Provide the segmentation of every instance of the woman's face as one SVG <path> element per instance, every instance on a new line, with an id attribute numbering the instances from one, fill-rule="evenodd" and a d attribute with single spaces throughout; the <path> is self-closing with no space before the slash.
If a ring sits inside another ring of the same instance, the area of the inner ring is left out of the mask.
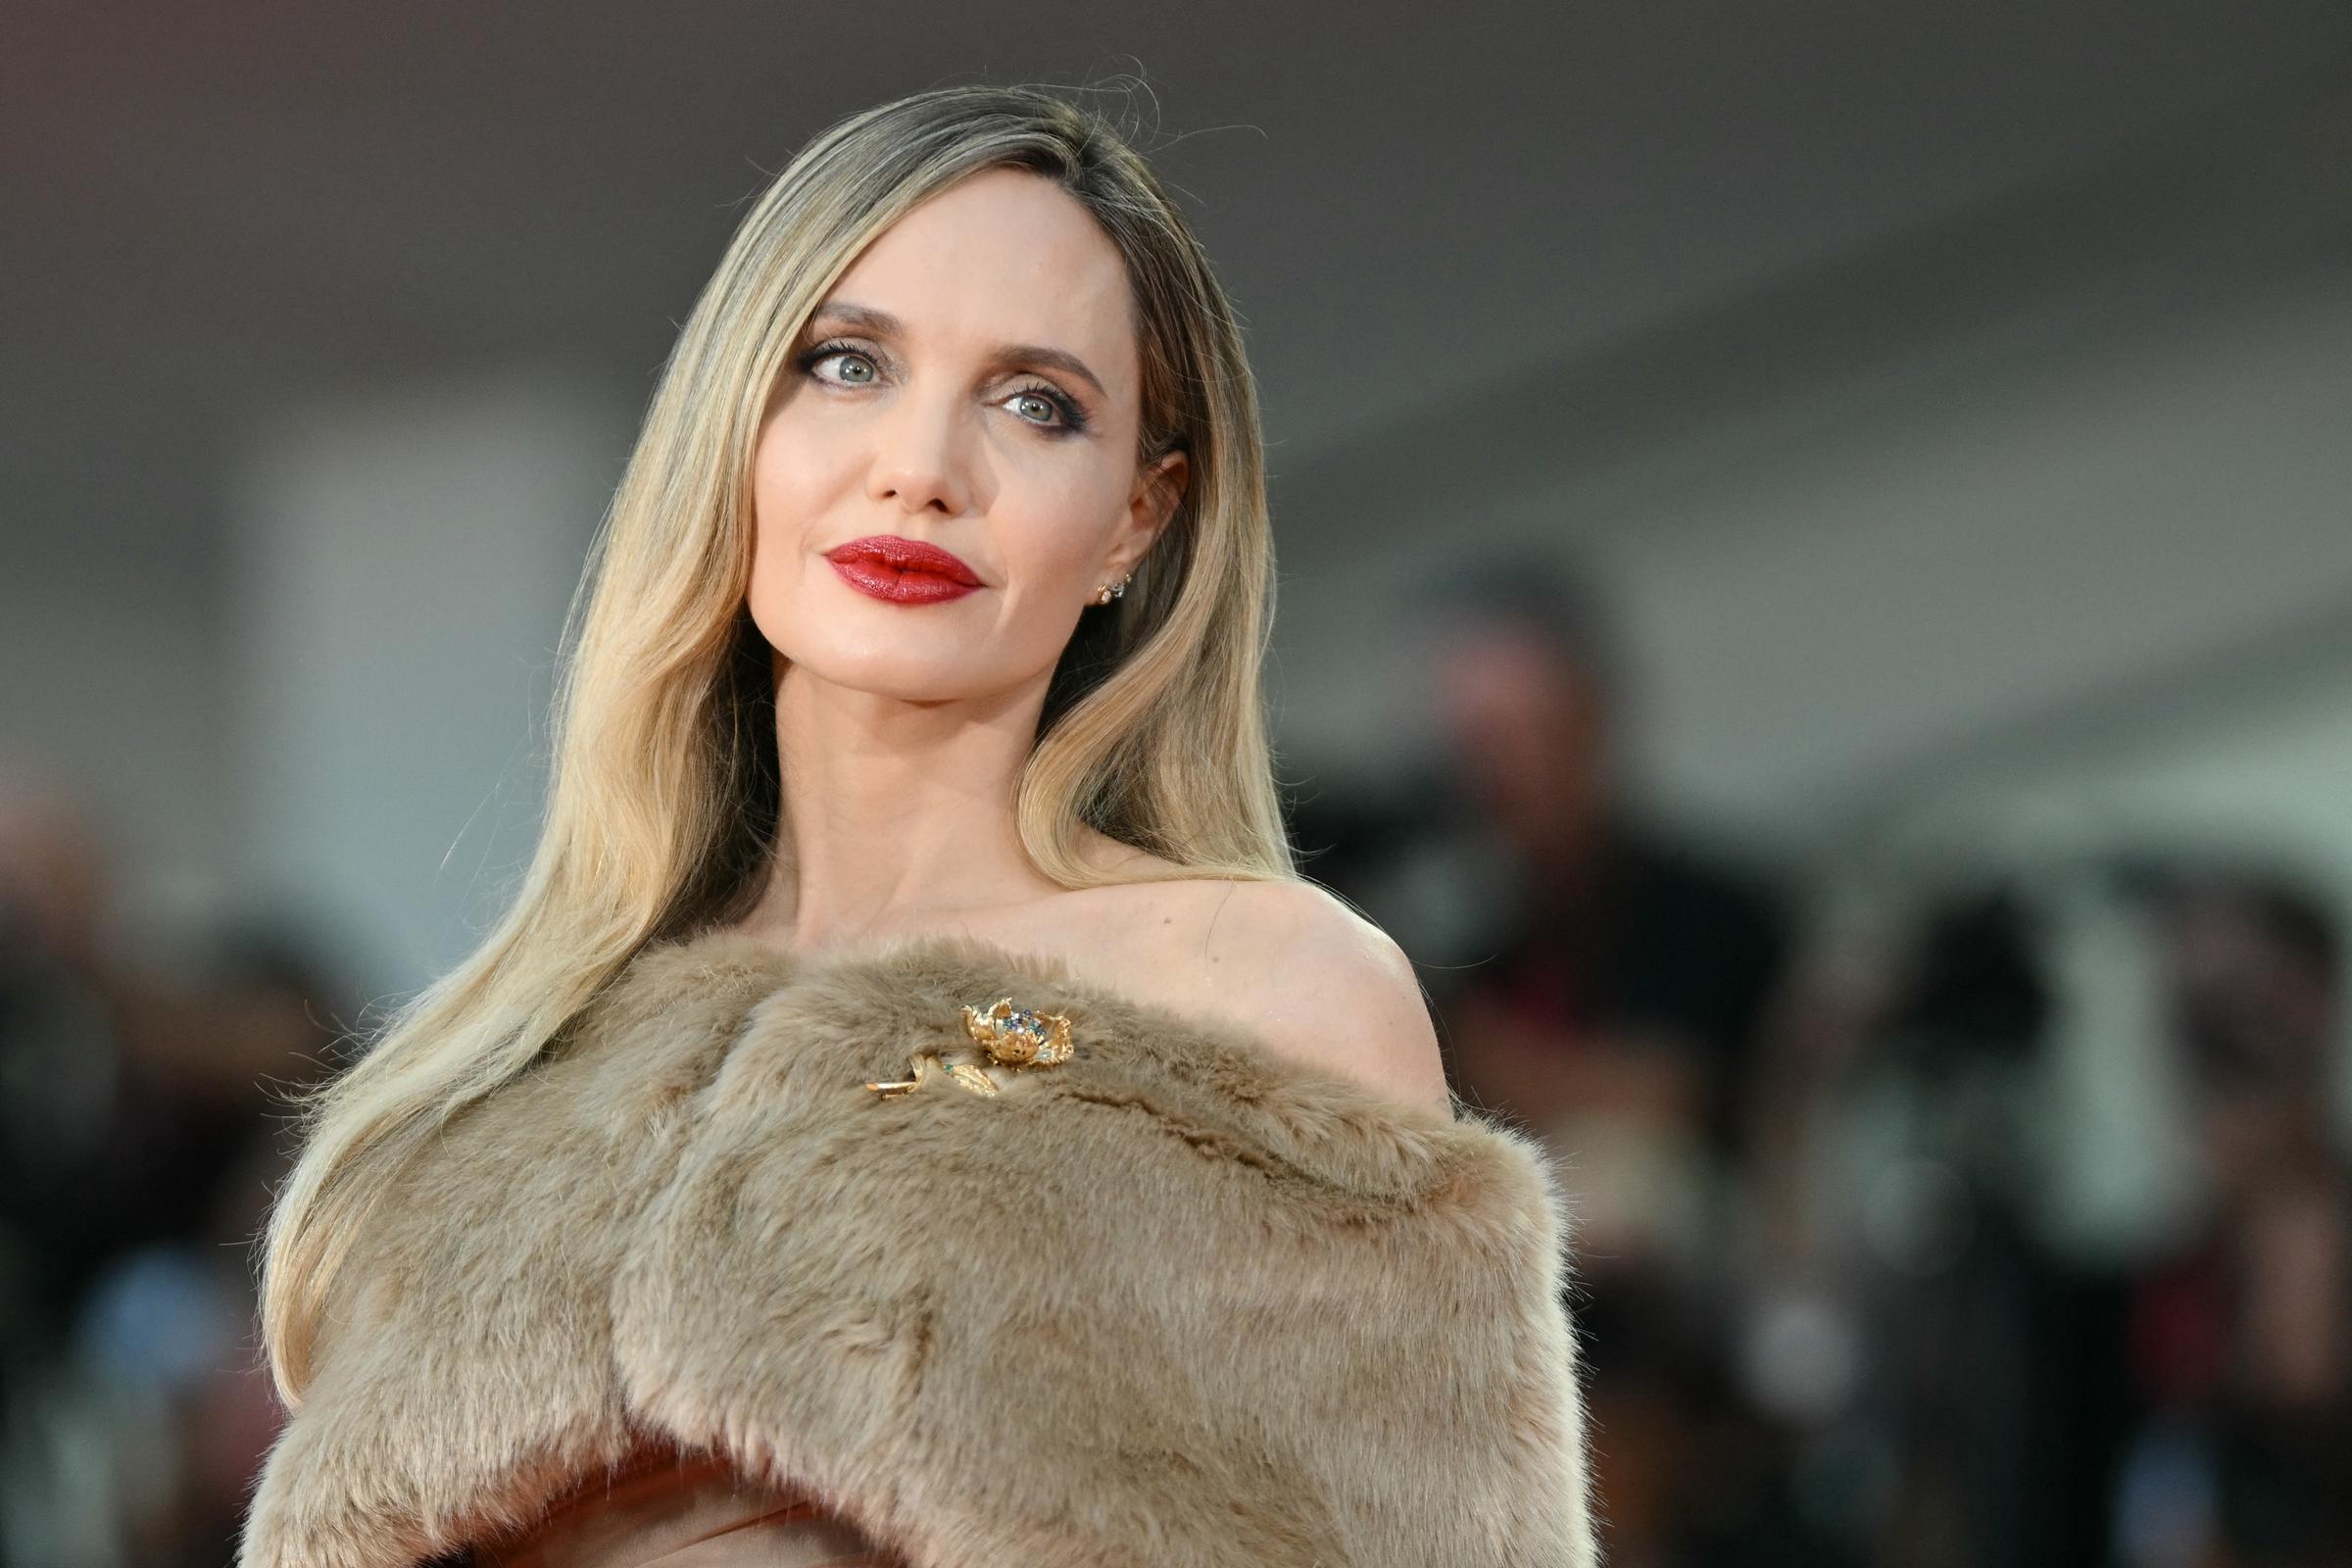
<path id="1" fill-rule="evenodd" d="M 830 683 L 915 702 L 996 696 L 1043 686 L 1096 590 L 1132 569 L 1172 512 L 1186 478 L 1182 455 L 1139 465 L 1140 363 L 1130 286 L 1121 255 L 1088 213 L 1054 183 L 1022 171 L 995 170 L 966 178 L 911 211 L 868 245 L 814 313 L 769 407 L 754 456 L 755 547 L 748 606 L 762 634 L 783 658 Z M 909 561 L 909 545 L 948 551 L 956 560 Z"/>

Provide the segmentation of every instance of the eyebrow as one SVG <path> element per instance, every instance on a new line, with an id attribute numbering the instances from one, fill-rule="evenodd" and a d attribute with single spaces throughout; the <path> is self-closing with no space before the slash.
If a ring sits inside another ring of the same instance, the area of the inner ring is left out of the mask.
<path id="1" fill-rule="evenodd" d="M 1000 347 L 991 357 L 994 363 L 1002 367 L 1030 366 L 1062 370 L 1086 382 L 1100 396 L 1108 397 L 1103 384 L 1080 358 L 1065 351 L 1041 345 L 1013 344 Z M 904 325 L 897 317 L 881 310 L 846 302 L 827 302 L 811 313 L 810 321 L 829 320 L 881 337 L 904 336 Z"/>

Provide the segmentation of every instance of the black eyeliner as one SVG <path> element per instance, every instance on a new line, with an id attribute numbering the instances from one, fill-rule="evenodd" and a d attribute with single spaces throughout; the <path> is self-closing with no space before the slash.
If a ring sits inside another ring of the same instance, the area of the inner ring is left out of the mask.
<path id="1" fill-rule="evenodd" d="M 1070 396 L 1050 383 L 1042 382 L 1015 388 L 1012 395 L 1041 397 L 1053 404 L 1062 416 L 1063 423 L 1059 426 L 1040 426 L 1049 429 L 1057 428 L 1073 435 L 1088 428 L 1089 418 Z"/>

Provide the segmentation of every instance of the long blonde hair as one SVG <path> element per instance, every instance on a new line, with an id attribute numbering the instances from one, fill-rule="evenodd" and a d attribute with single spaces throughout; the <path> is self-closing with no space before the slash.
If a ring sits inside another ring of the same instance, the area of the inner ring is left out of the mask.
<path id="1" fill-rule="evenodd" d="M 767 188 L 741 223 L 667 361 L 572 611 L 553 730 L 554 765 L 542 836 L 513 905 L 471 956 L 393 1016 L 365 1057 L 304 1105 L 305 1150 L 274 1203 L 265 1247 L 262 1324 L 273 1380 L 291 1407 L 309 1381 L 321 1303 L 371 1200 L 451 1115 L 514 1078 L 639 950 L 727 919 L 757 895 L 783 836 L 767 654 L 744 608 L 751 553 L 750 459 L 768 395 L 815 305 L 867 243 L 912 207 L 972 172 L 1011 166 L 1053 179 L 1092 213 L 1125 257 L 1143 354 L 1143 460 L 1181 448 L 1190 460 L 1187 495 L 1115 610 L 1090 612 L 1057 665 L 1017 793 L 1017 830 L 1040 872 L 1070 888 L 1113 881 L 1081 855 L 1088 826 L 1155 855 L 1185 875 L 1257 880 L 1293 877 L 1266 735 L 1259 676 L 1272 605 L 1272 563 L 1255 398 L 1235 317 L 1189 226 L 1143 161 L 1099 114 L 1035 89 L 960 88 L 923 94 L 859 114 L 816 137 Z"/>

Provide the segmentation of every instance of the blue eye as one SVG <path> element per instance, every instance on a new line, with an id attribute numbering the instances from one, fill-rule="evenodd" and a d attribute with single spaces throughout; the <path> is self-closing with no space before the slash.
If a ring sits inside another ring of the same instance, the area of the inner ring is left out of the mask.
<path id="1" fill-rule="evenodd" d="M 1022 388 L 1004 400 L 1002 405 L 1021 419 L 1044 429 L 1065 433 L 1075 432 L 1085 427 L 1087 420 L 1076 405 L 1057 389 L 1041 384 Z"/>
<path id="2" fill-rule="evenodd" d="M 1009 405 L 1020 417 L 1039 423 L 1051 423 L 1058 416 L 1059 411 L 1046 396 L 1033 392 L 1017 394 L 1009 400 Z"/>
<path id="3" fill-rule="evenodd" d="M 831 374 L 820 374 L 819 378 L 845 385 L 860 386 L 870 384 L 879 378 L 879 369 L 871 359 L 859 351 L 844 349 L 821 351 L 810 363 L 811 373 L 815 373 L 823 367 L 833 367 Z"/>

